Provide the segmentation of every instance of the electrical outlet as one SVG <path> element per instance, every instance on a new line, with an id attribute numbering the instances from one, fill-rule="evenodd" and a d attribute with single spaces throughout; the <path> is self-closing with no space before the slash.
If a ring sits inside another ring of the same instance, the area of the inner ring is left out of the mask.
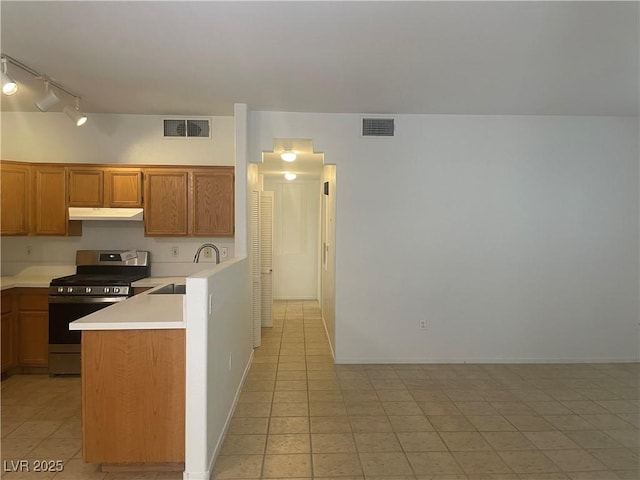
<path id="1" fill-rule="evenodd" d="M 212 258 L 212 248 L 210 247 L 206 247 L 203 251 L 203 258 L 210 259 Z"/>
<path id="2" fill-rule="evenodd" d="M 28 245 L 29 246 L 26 246 L 25 252 L 26 256 L 31 256 L 32 254 L 32 246 Z"/>
<path id="3" fill-rule="evenodd" d="M 427 321 L 425 320 L 420 320 L 419 323 L 419 328 L 422 329 L 427 329 Z"/>
<path id="4" fill-rule="evenodd" d="M 228 254 L 228 249 L 226 247 L 222 247 L 220 250 L 221 254 L 221 258 L 227 258 Z"/>
<path id="5" fill-rule="evenodd" d="M 172 246 L 171 249 L 171 256 L 174 257 L 178 257 L 179 253 L 179 249 L 178 246 Z"/>

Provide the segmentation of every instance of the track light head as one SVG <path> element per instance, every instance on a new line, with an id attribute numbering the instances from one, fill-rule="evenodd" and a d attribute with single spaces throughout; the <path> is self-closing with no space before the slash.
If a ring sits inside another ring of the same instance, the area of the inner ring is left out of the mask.
<path id="1" fill-rule="evenodd" d="M 49 82 L 45 79 L 45 87 L 47 93 L 41 98 L 35 102 L 36 107 L 41 111 L 45 112 L 55 105 L 60 102 L 60 98 L 56 95 L 54 91 L 49 89 Z"/>
<path id="2" fill-rule="evenodd" d="M 67 105 L 63 108 L 63 112 L 71 119 L 73 120 L 76 126 L 80 126 L 84 125 L 87 121 L 87 116 L 81 112 L 80 113 L 79 106 L 79 98 L 76 97 L 75 100 L 76 105 L 74 109 L 71 105 Z"/>
<path id="3" fill-rule="evenodd" d="M 9 96 L 15 94 L 18 90 L 18 85 L 7 73 L 7 60 L 3 56 L 1 60 L 2 64 L 1 81 L 2 87 L 2 91 L 4 94 Z"/>

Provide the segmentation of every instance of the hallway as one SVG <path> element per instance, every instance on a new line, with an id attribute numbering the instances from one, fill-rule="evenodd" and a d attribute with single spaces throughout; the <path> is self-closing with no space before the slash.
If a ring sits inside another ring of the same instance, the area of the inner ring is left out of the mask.
<path id="1" fill-rule="evenodd" d="M 487 479 L 598 479 L 638 479 L 638 364 L 516 364 L 334 365 L 316 301 L 285 301 L 274 303 L 274 327 L 263 329 L 262 346 L 255 350 L 253 362 L 214 470 L 215 479 L 304 478 L 373 478 L 474 480 Z"/>

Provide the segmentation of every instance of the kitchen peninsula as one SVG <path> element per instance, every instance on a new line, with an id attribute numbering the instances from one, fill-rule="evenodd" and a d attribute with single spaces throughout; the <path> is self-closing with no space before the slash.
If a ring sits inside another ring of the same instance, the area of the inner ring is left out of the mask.
<path id="1" fill-rule="evenodd" d="M 82 318 L 70 324 L 70 330 L 82 330 L 82 382 L 83 458 L 85 462 L 103 464 L 103 469 L 128 467 L 134 469 L 184 469 L 185 447 L 185 347 L 184 294 L 153 294 L 164 287 L 166 283 L 113 306 Z"/>

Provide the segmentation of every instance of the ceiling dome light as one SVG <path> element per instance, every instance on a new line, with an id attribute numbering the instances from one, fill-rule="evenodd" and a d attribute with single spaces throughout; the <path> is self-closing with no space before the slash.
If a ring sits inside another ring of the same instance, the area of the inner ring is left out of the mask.
<path id="1" fill-rule="evenodd" d="M 296 153 L 290 150 L 284 150 L 286 151 L 282 152 L 280 156 L 282 160 L 287 162 L 291 162 L 295 161 L 297 157 Z"/>
<path id="2" fill-rule="evenodd" d="M 1 74 L 2 92 L 6 95 L 10 96 L 16 93 L 18 89 L 18 85 L 7 73 L 7 63 L 6 58 L 2 57 L 2 70 Z"/>
<path id="3" fill-rule="evenodd" d="M 285 179 L 289 180 L 290 181 L 296 179 L 297 175 L 294 173 L 285 173 L 284 175 Z"/>
<path id="4" fill-rule="evenodd" d="M 60 102 L 60 98 L 56 95 L 54 91 L 49 89 L 49 82 L 45 81 L 46 94 L 41 98 L 35 102 L 36 107 L 41 111 L 45 112 L 55 105 Z"/>
<path id="5" fill-rule="evenodd" d="M 88 119 L 86 115 L 79 111 L 79 98 L 76 97 L 76 107 L 74 108 L 68 105 L 63 108 L 63 112 L 70 118 L 72 119 L 77 126 L 81 126 L 85 124 Z"/>

